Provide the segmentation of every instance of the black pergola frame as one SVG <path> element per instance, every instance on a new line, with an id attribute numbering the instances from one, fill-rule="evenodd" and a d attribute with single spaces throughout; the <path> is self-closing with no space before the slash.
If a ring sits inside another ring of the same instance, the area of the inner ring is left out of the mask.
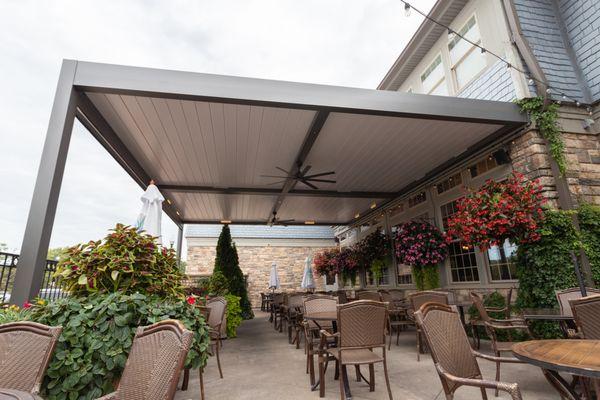
<path id="1" fill-rule="evenodd" d="M 302 166 L 331 112 L 491 124 L 501 125 L 500 129 L 465 151 L 428 172 L 423 179 L 413 182 L 397 192 L 344 192 L 321 190 L 297 190 L 294 178 L 288 178 L 281 189 L 192 186 L 164 183 L 158 187 L 166 190 L 195 193 L 244 194 L 276 195 L 270 215 L 263 220 L 241 222 L 245 224 L 259 224 L 272 223 L 275 214 L 287 196 L 307 196 L 353 198 L 377 198 L 386 200 L 375 209 L 366 212 L 374 212 L 450 165 L 468 157 L 498 139 L 522 129 L 528 121 L 515 104 L 488 101 L 310 84 L 164 70 L 85 62 L 65 59 L 62 65 L 24 237 L 11 302 L 20 304 L 36 295 L 40 287 L 74 120 L 76 117 L 141 187 L 145 188 L 151 177 L 127 148 L 85 93 L 91 92 L 132 95 L 184 100 L 209 101 L 231 104 L 253 105 L 317 111 L 290 170 L 293 176 Z M 193 223 L 219 223 L 219 220 L 186 220 L 180 215 L 176 204 L 164 204 L 164 210 L 179 228 L 177 247 L 181 253 L 183 225 Z M 342 224 L 332 221 L 317 221 L 321 225 L 350 225 L 352 220 Z"/>

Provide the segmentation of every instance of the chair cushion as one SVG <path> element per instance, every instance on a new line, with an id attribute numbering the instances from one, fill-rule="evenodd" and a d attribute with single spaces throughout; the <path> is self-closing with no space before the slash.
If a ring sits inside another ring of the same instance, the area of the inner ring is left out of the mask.
<path id="1" fill-rule="evenodd" d="M 370 364 L 380 362 L 384 359 L 379 355 L 370 350 L 366 349 L 349 349 L 342 351 L 342 365 L 351 364 Z M 339 348 L 330 348 L 326 350 L 337 359 L 339 359 Z"/>

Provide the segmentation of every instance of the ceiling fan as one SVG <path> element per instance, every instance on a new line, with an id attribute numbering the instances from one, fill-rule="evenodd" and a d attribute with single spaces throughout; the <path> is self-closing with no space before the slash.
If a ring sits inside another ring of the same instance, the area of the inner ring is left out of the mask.
<path id="1" fill-rule="evenodd" d="M 272 212 L 273 216 L 269 222 L 269 226 L 278 225 L 288 226 L 287 225 L 287 224 L 295 221 L 295 219 L 286 219 L 282 220 L 277 217 L 277 212 L 275 211 Z"/>
<path id="2" fill-rule="evenodd" d="M 313 189 L 318 189 L 318 187 L 311 182 L 330 183 L 336 183 L 335 180 L 326 179 L 322 179 L 322 177 L 336 174 L 334 171 L 324 172 L 315 174 L 307 175 L 308 171 L 313 167 L 311 165 L 307 165 L 302 169 L 299 168 L 297 172 L 294 174 L 280 167 L 274 167 L 286 174 L 285 176 L 267 175 L 261 175 L 261 177 L 272 178 L 279 178 L 282 180 L 275 182 L 269 184 L 271 185 L 280 184 L 286 182 L 287 178 L 291 178 L 298 182 L 302 183 L 307 186 Z"/>

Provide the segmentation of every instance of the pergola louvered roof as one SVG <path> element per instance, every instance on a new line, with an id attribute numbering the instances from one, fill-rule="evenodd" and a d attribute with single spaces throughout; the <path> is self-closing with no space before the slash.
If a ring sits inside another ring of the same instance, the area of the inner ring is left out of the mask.
<path id="1" fill-rule="evenodd" d="M 242 224 L 265 224 L 274 222 L 273 215 L 289 224 L 303 224 L 307 221 L 329 225 L 346 225 L 376 204 L 380 207 L 452 160 L 457 160 L 522 128 L 527 121 L 515 104 L 384 91 L 130 67 L 77 61 L 73 85 L 79 94 L 76 116 L 142 187 L 154 179 L 166 198 L 165 211 L 178 223 L 217 223 L 224 220 Z M 317 183 L 316 191 L 291 177 L 276 185 L 276 179 L 261 176 L 282 174 L 278 167 L 295 173 L 309 165 L 311 174 L 335 170 L 334 183 Z"/>

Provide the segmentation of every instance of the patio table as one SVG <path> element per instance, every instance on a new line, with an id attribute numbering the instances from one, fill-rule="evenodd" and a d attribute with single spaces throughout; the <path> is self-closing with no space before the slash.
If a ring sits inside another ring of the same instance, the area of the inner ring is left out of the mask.
<path id="1" fill-rule="evenodd" d="M 0 400 L 42 400 L 42 398 L 38 396 L 34 395 L 30 393 L 16 390 L 0 388 Z"/>
<path id="2" fill-rule="evenodd" d="M 337 311 L 326 311 L 324 312 L 316 312 L 303 316 L 307 320 L 311 320 L 320 328 L 319 322 L 331 321 L 334 333 L 337 332 Z M 349 385 L 348 376 L 346 366 L 342 366 L 344 371 L 343 378 L 343 383 L 345 390 L 346 396 L 346 400 L 351 400 L 352 397 Z M 311 392 L 315 390 L 319 387 L 320 383 L 319 378 L 311 388 Z"/>
<path id="3" fill-rule="evenodd" d="M 530 308 L 522 310 L 523 319 L 529 324 L 532 321 L 551 321 L 558 322 L 565 338 L 568 338 L 568 329 L 576 329 L 576 327 L 573 316 L 562 314 L 561 310 L 552 308 L 545 308 L 533 309 Z"/>
<path id="4" fill-rule="evenodd" d="M 600 378 L 600 340 L 580 340 L 559 339 L 555 340 L 535 340 L 518 343 L 512 346 L 512 351 L 516 358 L 541 368 L 546 378 L 562 397 L 577 400 L 581 398 L 564 379 L 560 376 L 559 372 L 590 378 Z"/>

